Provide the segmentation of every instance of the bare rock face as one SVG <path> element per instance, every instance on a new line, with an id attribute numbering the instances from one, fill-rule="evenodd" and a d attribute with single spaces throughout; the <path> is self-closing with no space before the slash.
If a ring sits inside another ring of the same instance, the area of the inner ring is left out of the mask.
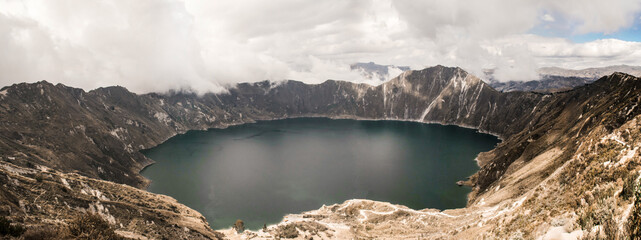
<path id="1" fill-rule="evenodd" d="M 138 151 L 155 146 L 175 135 L 193 129 L 221 128 L 254 121 L 295 117 L 319 117 L 365 119 L 382 119 L 450 124 L 473 128 L 500 136 L 504 141 L 493 150 L 478 155 L 480 170 L 465 182 L 473 186 L 467 208 L 442 212 L 427 209 L 418 211 L 390 204 L 363 200 L 354 200 L 299 215 L 292 215 L 289 220 L 259 232 L 222 230 L 230 238 L 244 238 L 252 236 L 345 238 L 376 237 L 440 238 L 454 235 L 464 238 L 482 235 L 498 237 L 533 237 L 547 234 L 549 229 L 588 232 L 615 225 L 622 231 L 630 213 L 622 210 L 633 200 L 618 198 L 614 192 L 633 191 L 623 183 L 638 172 L 640 160 L 636 151 L 636 119 L 641 111 L 637 105 L 641 99 L 641 80 L 630 75 L 615 73 L 588 85 L 564 92 L 549 94 L 526 92 L 498 92 L 476 77 L 459 68 L 438 66 L 418 71 L 409 71 L 379 86 L 373 86 L 332 80 L 313 85 L 292 81 L 278 83 L 264 82 L 239 84 L 225 93 L 198 95 L 183 93 L 137 95 L 121 87 L 109 87 L 89 91 L 41 82 L 30 84 L 18 84 L 0 89 L 0 179 L 4 187 L 0 189 L 0 203 L 13 220 L 28 227 L 49 224 L 64 225 L 72 216 L 84 211 L 98 212 L 122 235 L 155 238 L 218 238 L 220 234 L 212 230 L 200 214 L 168 197 L 139 190 L 148 184 L 137 172 L 152 162 Z M 603 213 L 595 208 L 607 200 L 614 210 Z M 622 146 L 602 147 L 613 141 L 626 143 Z M 602 196 L 595 200 L 594 193 L 611 192 Z M 33 180 L 39 173 L 43 181 Z M 585 197 L 586 191 L 592 192 L 592 197 Z"/>

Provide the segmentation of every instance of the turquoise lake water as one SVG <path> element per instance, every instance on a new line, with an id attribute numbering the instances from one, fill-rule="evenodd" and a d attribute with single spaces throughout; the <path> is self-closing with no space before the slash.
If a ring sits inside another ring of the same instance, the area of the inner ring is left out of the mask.
<path id="1" fill-rule="evenodd" d="M 282 120 L 266 121 L 205 131 L 192 131 L 174 137 L 156 147 L 142 152 L 157 162 L 142 171 L 142 175 L 152 180 L 149 191 L 168 195 L 203 214 L 215 230 L 228 227 L 241 218 L 250 229 L 259 229 L 265 224 L 278 223 L 287 213 L 298 213 L 355 198 L 385 201 L 410 207 L 415 209 L 432 208 L 444 209 L 464 207 L 469 188 L 456 186 L 456 181 L 465 179 L 479 169 L 474 159 L 479 152 L 491 150 L 500 140 L 496 137 L 461 127 L 411 122 L 386 121 L 334 120 L 323 118 L 298 118 Z"/>

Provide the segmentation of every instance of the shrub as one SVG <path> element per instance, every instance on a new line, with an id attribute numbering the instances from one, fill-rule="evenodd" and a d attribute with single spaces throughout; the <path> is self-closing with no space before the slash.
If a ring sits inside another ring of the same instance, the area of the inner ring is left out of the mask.
<path id="1" fill-rule="evenodd" d="M 67 233 L 69 238 L 75 239 L 110 240 L 117 240 L 124 239 L 115 233 L 113 228 L 103 219 L 99 215 L 90 213 L 87 213 L 82 215 L 75 217 L 69 224 L 67 228 Z"/>
<path id="2" fill-rule="evenodd" d="M 43 227 L 30 228 L 24 233 L 23 238 L 25 240 L 50 240 L 63 239 L 66 233 L 65 229 L 49 226 L 45 226 Z"/>
<path id="3" fill-rule="evenodd" d="M 604 226 L 612 223 L 608 221 L 613 221 L 614 211 L 614 207 L 615 205 L 612 199 L 597 199 L 595 203 L 591 204 L 585 208 L 580 211 L 578 215 L 577 224 L 583 229 L 589 230 L 593 227 L 599 225 Z"/>
<path id="4" fill-rule="evenodd" d="M 621 197 L 625 200 L 631 199 L 629 198 L 632 197 L 634 193 L 635 180 L 637 179 L 638 175 L 639 174 L 631 174 L 627 176 L 624 182 L 623 188 L 620 194 Z"/>
<path id="5" fill-rule="evenodd" d="M 612 215 L 604 220 L 602 227 L 602 229 L 606 237 L 606 239 L 619 239 L 618 228 L 616 221 L 613 217 Z"/>
<path id="6" fill-rule="evenodd" d="M 21 225 L 15 225 L 10 223 L 12 222 L 5 217 L 4 216 L 0 216 L 0 236 L 5 236 L 9 235 L 10 236 L 17 237 L 23 234 L 25 230 Z"/>
<path id="7" fill-rule="evenodd" d="M 299 236 L 298 231 L 296 228 L 296 224 L 290 224 L 280 228 L 278 233 L 278 237 L 283 238 L 296 238 Z"/>
<path id="8" fill-rule="evenodd" d="M 41 174 L 38 174 L 35 176 L 35 180 L 38 182 L 42 182 L 44 178 L 45 177 Z"/>
<path id="9" fill-rule="evenodd" d="M 245 230 L 244 223 L 242 220 L 238 219 L 235 223 L 233 228 L 238 232 L 239 232 L 239 233 L 244 231 Z"/>
<path id="10" fill-rule="evenodd" d="M 634 204 L 632 212 L 629 218 L 628 219 L 628 229 L 629 239 L 637 240 L 641 240 L 641 189 L 639 185 L 636 186 L 636 187 Z"/>
<path id="11" fill-rule="evenodd" d="M 98 215 L 90 213 L 86 213 L 75 217 L 70 221 L 66 227 L 44 226 L 31 228 L 26 231 L 22 227 L 20 232 L 11 236 L 16 237 L 22 234 L 22 239 L 27 240 L 47 240 L 70 239 L 97 240 L 122 240 L 126 239 L 116 234 L 110 225 Z M 0 221 L 0 231 L 2 231 L 4 225 L 2 223 L 3 217 Z"/>

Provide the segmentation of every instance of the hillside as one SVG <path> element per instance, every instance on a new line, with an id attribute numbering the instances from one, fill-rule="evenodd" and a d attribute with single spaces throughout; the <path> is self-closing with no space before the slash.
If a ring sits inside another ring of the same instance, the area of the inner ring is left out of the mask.
<path id="1" fill-rule="evenodd" d="M 124 235 L 157 238 L 214 238 L 221 235 L 212 230 L 199 214 L 168 197 L 141 191 L 149 182 L 137 173 L 153 161 L 138 152 L 159 144 L 177 134 L 192 130 L 216 128 L 262 120 L 309 116 L 360 119 L 384 119 L 451 124 L 473 128 L 500 136 L 504 140 L 494 150 L 480 154 L 477 159 L 481 169 L 466 182 L 473 188 L 466 208 L 440 212 L 430 209 L 417 211 L 386 203 L 363 200 L 354 200 L 302 214 L 289 216 L 289 221 L 270 227 L 270 231 L 244 234 L 277 235 L 296 229 L 326 237 L 407 237 L 477 236 L 485 234 L 502 238 L 519 233 L 525 238 L 543 235 L 549 231 L 599 230 L 592 226 L 619 227 L 622 233 L 632 207 L 631 182 L 637 181 L 639 167 L 637 118 L 641 111 L 637 105 L 641 98 L 641 80 L 630 75 L 616 73 L 584 86 L 569 91 L 550 94 L 523 92 L 498 92 L 476 77 L 459 68 L 437 66 L 418 71 L 409 71 L 379 86 L 332 81 L 311 85 L 295 81 L 276 83 L 265 82 L 240 84 L 225 93 L 199 96 L 184 93 L 136 95 L 121 87 L 109 87 L 88 91 L 44 82 L 14 85 L 0 89 L 0 173 L 6 187 L 0 190 L 0 203 L 13 221 L 27 226 L 46 225 L 64 225 L 81 211 L 97 212 Z M 227 237 L 240 237 L 231 231 L 223 230 Z M 141 213 L 134 218 L 131 212 Z"/>

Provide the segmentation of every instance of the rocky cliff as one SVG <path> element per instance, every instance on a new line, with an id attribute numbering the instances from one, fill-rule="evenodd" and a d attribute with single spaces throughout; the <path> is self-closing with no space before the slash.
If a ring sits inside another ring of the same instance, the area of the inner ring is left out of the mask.
<path id="1" fill-rule="evenodd" d="M 90 211 L 99 213 L 125 235 L 158 238 L 200 237 L 209 238 L 221 237 L 219 233 L 212 231 L 199 214 L 167 197 L 149 193 L 129 186 L 143 188 L 148 182 L 137 173 L 152 161 L 137 151 L 152 147 L 179 133 L 196 129 L 218 128 L 260 120 L 309 116 L 362 119 L 388 119 L 460 125 L 499 135 L 504 141 L 495 149 L 478 156 L 480 170 L 466 182 L 473 187 L 467 208 L 442 212 L 430 210 L 417 211 L 389 204 L 366 201 L 352 201 L 292 217 L 290 221 L 272 227 L 266 232 L 237 234 L 224 230 L 228 237 L 281 235 L 287 231 L 328 237 L 443 236 L 479 236 L 485 234 L 500 236 L 518 231 L 527 236 L 542 235 L 555 227 L 554 221 L 576 222 L 581 210 L 603 203 L 593 200 L 577 203 L 586 193 L 573 190 L 593 191 L 607 184 L 609 191 L 627 191 L 624 183 L 638 172 L 639 158 L 636 152 L 636 118 L 639 113 L 641 81 L 633 76 L 617 73 L 573 90 L 551 94 L 524 92 L 501 93 L 459 68 L 437 66 L 418 71 L 409 71 L 379 86 L 333 81 L 312 85 L 294 81 L 277 83 L 265 82 L 240 84 L 224 93 L 199 96 L 183 93 L 137 95 L 121 87 L 102 88 L 86 92 L 82 90 L 48 83 L 18 84 L 0 89 L 0 150 L 3 187 L 0 202 L 17 222 L 30 226 L 54 223 L 62 226 L 77 211 Z M 610 138 L 626 143 L 609 154 L 609 163 L 622 163 L 596 173 L 594 167 L 608 165 L 599 157 L 604 148 L 598 145 Z M 613 212 L 609 216 L 622 231 L 629 212 L 617 211 L 630 204 L 631 198 L 622 199 L 614 194 Z M 598 231 L 592 227 L 606 224 L 589 214 L 590 224 L 564 226 L 564 230 Z M 550 206 L 543 200 L 545 196 L 555 196 L 560 206 Z M 40 194 L 54 197 L 38 198 L 24 189 L 39 189 Z M 594 153 L 597 159 L 585 164 L 582 159 Z M 410 227 L 393 226 L 408 221 L 417 224 Z M 538 215 L 517 215 L 527 211 L 537 211 Z M 132 218 L 131 211 L 139 210 L 140 215 Z M 617 133 L 633 138 L 621 140 Z M 572 184 L 581 188 L 563 189 Z M 529 221 L 538 225 L 518 225 Z M 47 176 L 39 182 L 35 176 Z M 56 213 L 64 205 L 67 210 Z"/>

